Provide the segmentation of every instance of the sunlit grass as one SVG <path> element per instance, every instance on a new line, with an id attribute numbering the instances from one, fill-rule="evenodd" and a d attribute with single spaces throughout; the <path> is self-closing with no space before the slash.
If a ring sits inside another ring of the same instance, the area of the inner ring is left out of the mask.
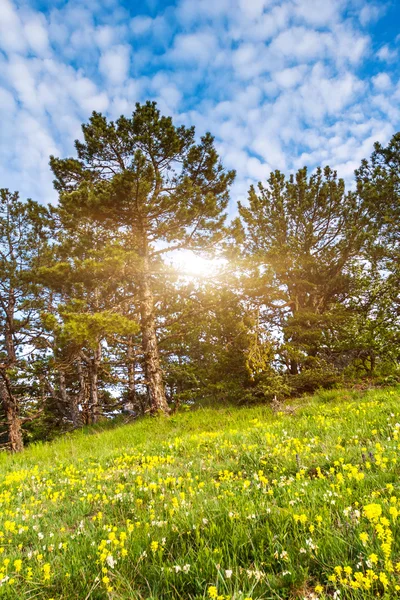
<path id="1" fill-rule="evenodd" d="M 18 457 L 2 456 L 0 467 L 0 598 L 83 599 L 189 599 L 348 598 L 395 597 L 399 594 L 400 542 L 397 513 L 400 508 L 400 492 L 398 459 L 400 427 L 399 390 L 393 389 L 362 393 L 343 391 L 327 392 L 291 403 L 290 412 L 274 414 L 268 407 L 204 409 L 159 419 L 150 418 L 117 428 L 93 429 L 63 437 L 54 443 L 32 446 Z"/>

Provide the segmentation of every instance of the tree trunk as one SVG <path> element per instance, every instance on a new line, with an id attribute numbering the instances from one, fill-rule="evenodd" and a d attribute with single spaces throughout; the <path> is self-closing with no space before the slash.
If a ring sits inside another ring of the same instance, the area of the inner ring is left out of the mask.
<path id="1" fill-rule="evenodd" d="M 62 402 L 64 406 L 64 410 L 66 410 L 71 421 L 74 429 L 79 426 L 79 411 L 77 397 L 73 394 L 68 395 L 66 387 L 66 379 L 64 371 L 60 370 L 59 373 L 59 379 L 60 395 Z"/>
<path id="2" fill-rule="evenodd" d="M 127 352 L 127 358 L 128 366 L 127 364 L 128 372 L 128 402 L 130 405 L 130 409 L 133 410 L 136 405 L 136 396 L 135 373 L 135 363 L 133 343 L 132 338 L 129 338 Z"/>
<path id="3" fill-rule="evenodd" d="M 79 390 L 77 399 L 78 411 L 80 405 L 83 422 L 85 425 L 89 424 L 89 416 L 88 405 L 87 390 L 86 379 L 84 371 L 82 367 L 82 363 L 80 359 L 78 359 L 77 364 L 77 368 L 79 383 Z"/>
<path id="4" fill-rule="evenodd" d="M 136 392 L 136 381 L 135 377 L 136 369 L 136 364 L 133 340 L 131 336 L 128 341 L 127 359 L 128 365 L 128 396 L 127 403 L 125 407 L 131 410 L 135 410 L 140 409 L 140 411 L 143 415 L 145 412 L 145 406 L 141 395 L 138 396 Z"/>
<path id="5" fill-rule="evenodd" d="M 11 383 L 6 371 L 2 370 L 0 374 L 0 395 L 6 418 L 9 444 L 12 452 L 20 452 L 23 448 L 22 424 L 19 415 L 19 403 L 12 393 Z M 12 367 L 16 364 L 16 354 L 13 335 L 14 333 L 14 321 L 15 299 L 14 289 L 10 289 L 9 293 L 4 335 L 8 369 Z"/>
<path id="6" fill-rule="evenodd" d="M 155 325 L 154 310 L 154 300 L 151 286 L 147 248 L 145 247 L 142 255 L 143 263 L 143 270 L 139 287 L 140 299 L 141 326 L 142 342 L 147 383 L 150 396 L 151 406 L 151 411 L 154 413 L 161 412 L 167 416 L 170 411 L 166 398 L 159 356 Z"/>
<path id="7" fill-rule="evenodd" d="M 23 448 L 22 427 L 18 412 L 18 405 L 15 399 L 12 395 L 8 384 L 7 377 L 2 373 L 0 376 L 0 395 L 7 422 L 8 437 L 11 451 L 14 452 L 20 452 Z"/>
<path id="8" fill-rule="evenodd" d="M 298 364 L 296 360 L 294 359 L 290 359 L 290 374 L 293 375 L 297 375 L 298 373 Z"/>
<path id="9" fill-rule="evenodd" d="M 102 349 L 100 341 L 95 349 L 93 358 L 89 367 L 90 400 L 90 410 L 91 422 L 95 424 L 98 420 L 100 415 L 99 399 L 98 390 L 98 373 L 102 355 Z"/>

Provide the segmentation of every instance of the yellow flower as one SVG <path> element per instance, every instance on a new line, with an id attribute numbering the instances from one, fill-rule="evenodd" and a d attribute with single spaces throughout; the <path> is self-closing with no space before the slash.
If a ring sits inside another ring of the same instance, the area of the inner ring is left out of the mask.
<path id="1" fill-rule="evenodd" d="M 377 555 L 373 553 L 374 554 L 371 554 L 368 558 L 369 562 L 371 562 L 373 564 L 377 564 L 378 560 L 378 556 Z"/>
<path id="2" fill-rule="evenodd" d="M 45 581 L 49 581 L 50 579 L 50 572 L 51 568 L 49 563 L 45 563 L 42 568 L 43 574 L 43 580 Z"/>
<path id="3" fill-rule="evenodd" d="M 22 567 L 22 560 L 20 559 L 16 559 L 14 562 L 14 567 L 16 572 L 19 573 L 21 571 Z"/>
<path id="4" fill-rule="evenodd" d="M 369 537 L 368 533 L 364 532 L 363 532 L 361 533 L 360 533 L 359 537 L 363 544 L 365 546 L 369 538 Z"/>
<path id="5" fill-rule="evenodd" d="M 304 513 L 300 515 L 296 514 L 294 514 L 293 517 L 295 521 L 296 522 L 300 522 L 301 524 L 305 524 L 307 521 L 307 517 Z"/>
<path id="6" fill-rule="evenodd" d="M 343 570 L 344 570 L 345 573 L 349 575 L 352 574 L 352 568 L 349 566 L 345 566 Z"/>
<path id="7" fill-rule="evenodd" d="M 364 515 L 370 520 L 373 521 L 378 520 L 382 513 L 382 509 L 381 505 L 373 503 L 374 504 L 370 504 L 363 507 L 364 511 Z"/>
<path id="8" fill-rule="evenodd" d="M 382 583 L 385 588 L 389 585 L 389 582 L 387 576 L 384 572 L 381 572 L 379 575 L 379 579 L 381 583 Z"/>
<path id="9" fill-rule="evenodd" d="M 218 595 L 218 592 L 216 587 L 214 586 L 210 586 L 208 589 L 208 594 L 209 598 L 214 599 L 216 599 Z"/>

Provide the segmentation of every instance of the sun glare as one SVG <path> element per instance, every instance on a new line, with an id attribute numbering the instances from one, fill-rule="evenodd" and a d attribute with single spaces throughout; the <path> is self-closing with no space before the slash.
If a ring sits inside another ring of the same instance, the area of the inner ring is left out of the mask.
<path id="1" fill-rule="evenodd" d="M 184 276 L 198 278 L 211 278 L 217 275 L 226 263 L 227 261 L 222 258 L 208 259 L 200 256 L 189 250 L 183 250 L 176 253 L 176 254 L 172 259 L 173 266 Z"/>

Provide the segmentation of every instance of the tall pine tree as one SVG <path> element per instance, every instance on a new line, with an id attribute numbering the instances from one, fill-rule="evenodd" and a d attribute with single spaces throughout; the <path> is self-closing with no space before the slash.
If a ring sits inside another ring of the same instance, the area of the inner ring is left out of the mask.
<path id="1" fill-rule="evenodd" d="M 235 173 L 225 171 L 214 148 L 212 135 L 206 133 L 197 144 L 194 137 L 194 128 L 175 127 L 170 117 L 161 116 L 154 103 L 148 102 L 143 105 L 138 104 L 130 119 L 122 116 L 114 123 L 99 113 L 94 113 L 87 124 L 82 126 L 84 142 L 75 141 L 77 158 L 61 159 L 51 157 L 50 164 L 56 178 L 55 185 L 60 194 L 60 210 L 72 215 L 86 215 L 95 222 L 102 221 L 123 241 L 126 249 L 137 254 L 135 261 L 143 352 L 147 382 L 153 411 L 169 412 L 165 393 L 157 339 L 154 309 L 153 280 L 157 276 L 158 262 L 161 255 L 174 249 L 211 247 L 220 237 L 225 217 L 229 186 L 233 180 Z"/>

